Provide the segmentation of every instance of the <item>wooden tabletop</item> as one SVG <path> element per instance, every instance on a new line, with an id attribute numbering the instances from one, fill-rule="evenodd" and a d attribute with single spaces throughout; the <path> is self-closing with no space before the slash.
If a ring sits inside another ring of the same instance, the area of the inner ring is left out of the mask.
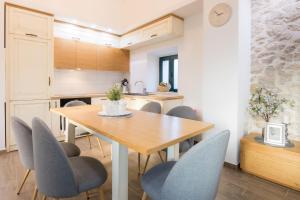
<path id="1" fill-rule="evenodd" d="M 213 128 L 213 124 L 204 122 L 185 119 L 159 114 L 150 113 L 141 111 L 132 111 L 133 115 L 129 117 L 114 118 L 102 117 L 97 114 L 101 110 L 101 106 L 89 105 L 87 106 L 83 106 L 52 109 L 51 111 L 63 116 L 94 131 L 99 133 L 132 149 L 145 155 L 151 154 L 183 141 L 189 138 L 199 135 L 209 129 Z"/>

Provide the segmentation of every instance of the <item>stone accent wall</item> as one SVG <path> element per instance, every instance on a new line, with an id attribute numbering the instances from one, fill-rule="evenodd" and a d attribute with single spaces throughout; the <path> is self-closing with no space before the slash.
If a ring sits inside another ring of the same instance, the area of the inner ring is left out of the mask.
<path id="1" fill-rule="evenodd" d="M 277 90 L 280 94 L 287 98 L 292 99 L 296 102 L 296 106 L 291 110 L 287 111 L 291 114 L 290 138 L 296 139 L 300 139 L 300 0 L 252 0 L 252 56 L 251 81 L 252 87 L 259 85 L 260 86 Z M 258 123 L 251 119 L 250 118 L 249 130 L 258 130 Z"/>

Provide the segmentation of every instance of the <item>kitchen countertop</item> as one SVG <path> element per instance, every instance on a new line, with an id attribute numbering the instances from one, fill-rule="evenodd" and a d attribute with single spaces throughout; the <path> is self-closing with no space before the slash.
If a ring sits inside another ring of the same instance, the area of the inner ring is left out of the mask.
<path id="1" fill-rule="evenodd" d="M 157 92 L 155 93 L 148 93 L 150 94 L 146 96 L 134 95 L 124 95 L 125 98 L 130 99 L 142 99 L 149 100 L 164 101 L 171 100 L 182 99 L 185 97 L 177 93 L 171 92 Z M 106 97 L 106 94 L 104 93 L 99 93 L 97 94 L 87 94 L 69 95 L 55 95 L 50 98 L 53 100 L 66 99 L 71 98 L 69 99 L 76 98 L 86 98 L 90 97 L 94 98 L 101 97 Z"/>

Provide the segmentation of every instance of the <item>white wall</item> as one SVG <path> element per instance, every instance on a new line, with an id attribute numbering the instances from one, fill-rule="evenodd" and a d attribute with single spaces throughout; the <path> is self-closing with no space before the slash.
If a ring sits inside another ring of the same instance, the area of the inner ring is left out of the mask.
<path id="1" fill-rule="evenodd" d="M 201 67 L 203 46 L 202 45 L 203 30 L 202 19 L 203 17 L 201 13 L 200 13 L 185 19 L 184 28 L 184 36 L 182 40 L 182 43 L 179 49 L 179 93 L 185 96 L 185 104 L 191 106 L 195 109 L 197 109 L 200 114 L 202 113 L 201 81 L 202 68 Z"/>
<path id="2" fill-rule="evenodd" d="M 6 149 L 5 148 L 5 116 L 4 112 L 5 92 L 5 70 L 4 43 L 4 0 L 0 0 L 0 81 L 1 79 L 0 84 L 0 150 Z"/>
<path id="3" fill-rule="evenodd" d="M 89 70 L 87 71 L 63 70 L 54 70 L 53 92 L 52 90 L 53 95 L 76 95 L 85 94 L 104 93 L 111 88 L 113 84 L 118 83 L 124 78 L 128 76 L 126 73 L 114 72 L 102 72 Z"/>
<path id="4" fill-rule="evenodd" d="M 143 81 L 148 92 L 155 92 L 159 83 L 159 57 L 177 54 L 181 39 L 176 39 L 168 41 L 136 49 L 131 51 L 130 56 L 130 84 L 132 92 L 141 92 L 142 90 L 141 85 L 134 86 L 135 81 Z"/>
<path id="5" fill-rule="evenodd" d="M 213 131 L 228 129 L 232 132 L 226 157 L 226 161 L 233 164 L 238 164 L 239 160 L 239 141 L 244 132 L 246 117 L 246 109 L 249 96 L 250 68 L 250 0 L 203 0 L 203 12 L 192 16 L 185 19 L 184 37 L 171 42 L 146 47 L 133 51 L 131 63 L 132 67 L 131 80 L 141 79 L 143 78 L 156 80 L 152 73 L 149 77 L 147 62 L 149 62 L 146 55 L 157 50 L 174 46 L 177 48 L 179 57 L 179 92 L 185 96 L 184 104 L 191 106 L 200 112 L 204 121 L 215 123 L 215 128 Z M 233 7 L 233 16 L 229 23 L 222 27 L 218 28 L 212 27 L 208 22 L 208 14 L 211 8 L 219 2 L 227 2 Z"/>
<path id="6" fill-rule="evenodd" d="M 229 129 L 231 132 L 231 136 L 226 157 L 226 161 L 237 165 L 239 161 L 239 143 L 240 137 L 244 134 L 242 130 L 245 122 L 246 106 L 248 98 L 248 92 L 250 88 L 249 84 L 250 66 L 249 57 L 250 59 L 250 35 L 247 33 L 250 32 L 250 23 L 248 16 L 249 12 L 241 13 L 246 11 L 245 8 L 250 10 L 250 5 L 245 3 L 249 0 L 205 0 L 203 6 L 204 14 L 203 31 L 204 29 L 203 46 L 203 72 L 201 76 L 202 82 L 202 98 L 203 120 L 212 122 L 216 125 L 216 129 Z M 233 12 L 232 18 L 227 25 L 219 28 L 215 28 L 210 25 L 207 18 L 212 7 L 216 4 L 221 2 L 226 2 L 232 6 Z M 242 5 L 245 6 L 243 11 L 239 9 Z"/>

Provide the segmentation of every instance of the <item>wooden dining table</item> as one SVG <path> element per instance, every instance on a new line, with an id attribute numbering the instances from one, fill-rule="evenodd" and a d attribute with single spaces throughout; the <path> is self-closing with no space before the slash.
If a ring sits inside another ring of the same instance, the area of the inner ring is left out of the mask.
<path id="1" fill-rule="evenodd" d="M 186 119 L 165 115 L 133 110 L 131 115 L 126 117 L 104 117 L 97 114 L 102 110 L 101 106 L 87 105 L 88 106 L 68 107 L 52 109 L 51 111 L 60 115 L 66 118 L 66 141 L 73 143 L 75 142 L 75 128 L 80 127 L 84 129 L 88 132 L 112 144 L 112 200 L 128 200 L 128 149 L 131 149 L 144 155 L 149 155 L 167 148 L 167 159 L 170 161 L 179 159 L 179 143 L 185 140 L 196 136 L 214 127 L 213 124 L 200 121 Z"/>

